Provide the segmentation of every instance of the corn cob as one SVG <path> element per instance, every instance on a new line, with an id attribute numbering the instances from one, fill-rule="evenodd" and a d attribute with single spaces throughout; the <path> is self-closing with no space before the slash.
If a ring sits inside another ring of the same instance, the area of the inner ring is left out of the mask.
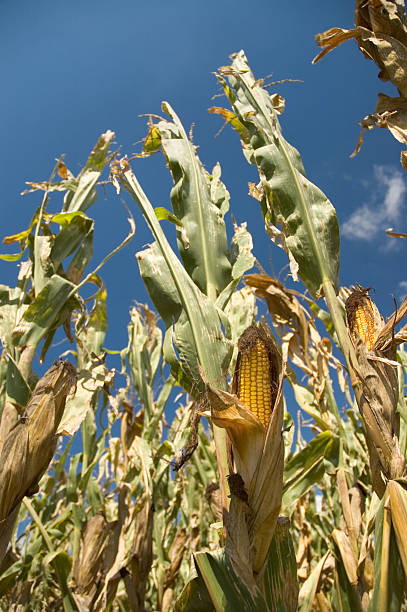
<path id="1" fill-rule="evenodd" d="M 376 306 L 368 295 L 369 289 L 357 288 L 348 298 L 345 305 L 348 327 L 351 336 L 355 341 L 359 336 L 368 351 L 373 348 L 380 326 L 381 317 Z"/>
<path id="2" fill-rule="evenodd" d="M 250 326 L 241 336 L 238 346 L 239 350 L 234 377 L 234 391 L 239 399 L 262 424 L 267 430 L 276 397 L 278 383 L 278 371 L 275 358 L 276 350 L 271 340 L 261 327 Z"/>

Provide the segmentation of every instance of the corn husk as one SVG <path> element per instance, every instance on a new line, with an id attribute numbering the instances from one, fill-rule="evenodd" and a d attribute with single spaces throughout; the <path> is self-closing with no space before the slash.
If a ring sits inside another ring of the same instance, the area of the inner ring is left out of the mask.
<path id="1" fill-rule="evenodd" d="M 56 432 L 65 408 L 66 399 L 76 382 L 76 371 L 73 365 L 68 362 L 60 362 L 53 365 L 38 382 L 26 408 L 25 415 L 8 434 L 1 449 L 0 462 L 0 560 L 4 558 L 17 515 L 20 504 L 24 496 L 30 495 L 38 490 L 38 482 L 46 470 L 53 456 L 57 441 Z"/>
<path id="2" fill-rule="evenodd" d="M 165 573 L 163 595 L 161 606 L 161 612 L 170 612 L 172 608 L 172 603 L 177 575 L 188 543 L 188 537 L 185 529 L 179 529 L 168 551 L 168 556 L 170 564 Z"/>
<path id="3" fill-rule="evenodd" d="M 96 590 L 97 577 L 101 568 L 106 543 L 109 532 L 109 527 L 107 522 L 102 513 L 97 513 L 90 518 L 87 523 L 83 534 L 79 556 L 74 565 L 73 570 L 73 574 L 77 587 L 77 593 L 83 595 L 87 595 Z"/>
<path id="4" fill-rule="evenodd" d="M 396 355 L 397 343 L 402 341 L 403 333 L 398 336 L 394 331 L 395 325 L 406 313 L 406 301 L 402 305 L 400 310 L 393 315 L 386 324 L 372 301 L 367 294 L 368 290 L 358 287 L 348 298 L 345 305 L 349 332 L 355 349 L 357 364 L 356 398 L 366 429 L 366 440 L 369 452 L 371 474 L 373 487 L 380 499 L 384 494 L 388 479 L 403 477 L 405 469 L 405 461 L 399 446 L 400 416 L 397 410 L 398 398 L 398 384 Z M 368 339 L 367 335 L 360 335 L 353 324 L 357 308 L 366 310 L 371 319 L 373 338 Z"/>
<path id="5" fill-rule="evenodd" d="M 227 534 L 226 549 L 231 559 L 237 574 L 241 576 L 248 586 L 253 588 L 260 579 L 262 574 L 275 528 L 281 504 L 284 449 L 282 437 L 283 411 L 282 385 L 284 370 L 281 356 L 271 335 L 265 327 L 259 328 L 252 326 L 242 334 L 239 348 L 244 344 L 248 334 L 257 333 L 261 338 L 267 337 L 268 349 L 273 361 L 270 370 L 274 372 L 275 390 L 270 418 L 267 428 L 262 424 L 243 402 L 239 400 L 236 394 L 224 392 L 207 385 L 207 394 L 210 407 L 210 416 L 215 424 L 227 430 L 230 442 L 230 469 L 229 484 L 231 495 L 230 508 L 224 510 L 224 521 Z M 239 356 L 235 367 L 239 368 Z M 252 576 L 251 583 L 247 576 Z"/>

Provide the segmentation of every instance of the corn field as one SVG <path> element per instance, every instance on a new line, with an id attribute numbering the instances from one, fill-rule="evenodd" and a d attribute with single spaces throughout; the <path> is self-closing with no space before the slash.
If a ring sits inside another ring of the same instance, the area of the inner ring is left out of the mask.
<path id="1" fill-rule="evenodd" d="M 259 178 L 248 186 L 254 207 L 260 206 L 266 234 L 286 255 L 290 273 L 289 287 L 260 267 L 256 259 L 256 238 L 234 220 L 219 163 L 208 173 L 178 115 L 167 101 L 162 104 L 163 117 L 150 116 L 141 153 L 131 156 L 115 151 L 113 131 L 103 132 L 78 175 L 74 176 L 61 157 L 49 179 L 27 185 L 40 199 L 27 228 L 3 239 L 14 251 L 0 258 L 20 264 L 15 287 L 0 285 L 0 455 L 0 609 L 6 611 L 160 611 L 193 612 L 396 611 L 407 610 L 407 487 L 406 326 L 407 298 L 383 317 L 374 303 L 372 292 L 355 278 L 351 288 L 339 284 L 339 227 L 334 207 L 322 191 L 307 178 L 299 152 L 285 140 L 278 117 L 284 110 L 284 99 L 253 73 L 242 50 L 215 73 L 229 108 L 210 108 L 238 134 L 244 157 Z M 362 131 L 355 154 L 361 147 L 365 130 L 385 127 L 400 142 L 407 145 L 407 20 L 402 0 L 356 0 L 355 29 L 334 28 L 316 36 L 321 51 L 314 62 L 350 38 L 396 88 L 396 97 L 379 94 L 375 111 L 361 120 Z M 104 345 L 108 322 L 103 265 L 134 238 L 136 213 L 152 232 L 152 243 L 137 253 L 139 272 L 150 297 L 150 305 L 136 303 L 129 314 L 127 346 L 115 351 Z M 93 262 L 94 220 L 88 215 L 102 189 L 117 195 L 118 208 L 123 201 L 129 221 L 129 235 L 100 262 Z M 172 177 L 171 210 L 153 206 L 137 177 L 138 159 L 161 153 Z M 51 367 L 54 336 L 62 330 L 72 344 Z M 401 164 L 407 172 L 407 151 L 401 152 Z M 33 369 L 38 360 L 45 365 L 42 374 Z M 113 357 L 122 368 L 111 367 Z"/>

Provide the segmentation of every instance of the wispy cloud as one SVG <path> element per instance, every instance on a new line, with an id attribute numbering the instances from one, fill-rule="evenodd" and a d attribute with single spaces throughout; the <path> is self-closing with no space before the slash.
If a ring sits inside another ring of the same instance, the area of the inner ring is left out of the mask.
<path id="1" fill-rule="evenodd" d="M 397 294 L 398 292 L 398 297 L 401 301 L 407 294 L 407 281 L 405 280 L 398 282 L 398 289 Z"/>
<path id="2" fill-rule="evenodd" d="M 354 211 L 348 219 L 342 226 L 342 235 L 349 239 L 359 239 L 368 241 L 373 240 L 376 236 L 390 225 L 394 225 L 399 221 L 404 205 L 404 198 L 407 187 L 402 174 L 398 170 L 382 166 L 375 166 L 374 171 L 374 180 L 370 187 L 370 194 L 369 202 L 364 203 Z"/>

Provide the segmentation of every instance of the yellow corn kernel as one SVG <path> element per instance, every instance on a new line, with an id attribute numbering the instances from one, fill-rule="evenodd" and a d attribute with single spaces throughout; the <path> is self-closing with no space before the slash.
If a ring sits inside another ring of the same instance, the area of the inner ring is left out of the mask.
<path id="1" fill-rule="evenodd" d="M 365 304 L 358 307 L 355 313 L 355 323 L 354 328 L 356 328 L 358 334 L 369 350 L 373 347 L 375 339 L 375 321 L 370 299 L 366 299 Z"/>
<path id="2" fill-rule="evenodd" d="M 367 294 L 368 289 L 358 289 L 350 295 L 345 304 L 349 331 L 353 339 L 360 338 L 369 351 L 373 348 L 377 334 L 378 328 L 378 322 L 380 315 L 375 304 Z"/>
<path id="3" fill-rule="evenodd" d="M 270 341 L 262 330 L 253 326 L 245 331 L 239 342 L 239 352 L 235 374 L 235 390 L 239 399 L 258 420 L 267 428 L 272 413 L 277 385 L 276 379 L 276 370 L 272 362 L 272 353 L 270 347 Z"/>

